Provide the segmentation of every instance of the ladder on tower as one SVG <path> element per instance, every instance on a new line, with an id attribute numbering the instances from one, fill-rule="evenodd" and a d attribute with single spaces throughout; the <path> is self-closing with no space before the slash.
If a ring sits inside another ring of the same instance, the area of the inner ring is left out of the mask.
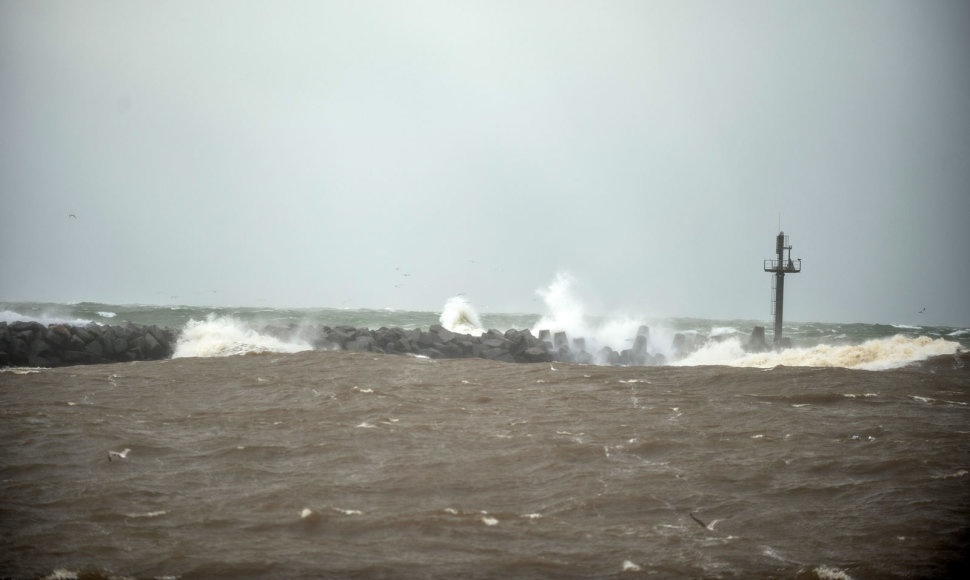
<path id="1" fill-rule="evenodd" d="M 773 276 L 771 281 L 770 302 L 770 309 L 769 314 L 774 316 L 776 312 L 777 294 L 777 278 Z"/>

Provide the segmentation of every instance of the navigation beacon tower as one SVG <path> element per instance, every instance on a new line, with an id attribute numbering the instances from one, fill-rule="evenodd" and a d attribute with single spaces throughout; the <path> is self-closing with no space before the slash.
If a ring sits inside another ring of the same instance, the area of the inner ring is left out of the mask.
<path id="1" fill-rule="evenodd" d="M 782 346 L 782 327 L 784 296 L 784 277 L 786 273 L 799 273 L 801 269 L 801 259 L 797 259 L 797 264 L 791 259 L 791 246 L 788 238 L 782 230 L 776 238 L 776 247 L 777 259 L 764 259 L 764 271 L 775 273 L 772 285 L 772 303 L 774 318 L 774 337 L 773 341 L 776 348 Z M 785 250 L 789 252 L 786 260 L 785 256 Z"/>

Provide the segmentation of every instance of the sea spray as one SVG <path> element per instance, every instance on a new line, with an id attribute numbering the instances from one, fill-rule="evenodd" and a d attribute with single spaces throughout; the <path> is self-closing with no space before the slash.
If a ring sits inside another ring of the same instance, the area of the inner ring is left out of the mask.
<path id="1" fill-rule="evenodd" d="M 594 357 L 594 363 L 603 364 L 609 362 L 598 358 L 599 351 L 606 346 L 618 353 L 631 348 L 639 330 L 647 324 L 644 319 L 627 315 L 607 317 L 590 316 L 585 305 L 575 291 L 575 278 L 569 273 L 559 272 L 547 288 L 537 290 L 536 294 L 544 301 L 545 312 L 532 329 L 533 334 L 538 335 L 540 331 L 547 330 L 553 333 L 564 332 L 569 340 L 583 338 L 585 351 Z M 657 335 L 667 341 L 662 344 L 650 339 L 647 344 L 648 353 L 668 356 L 673 335 L 663 328 Z"/>
<path id="2" fill-rule="evenodd" d="M 581 337 L 591 338 L 591 333 L 586 318 L 583 304 L 573 291 L 574 277 L 566 272 L 559 272 L 548 288 L 536 290 L 536 294 L 543 300 L 546 310 L 533 329 L 533 333 L 537 334 L 540 330 L 549 330 L 554 333 L 562 331 L 573 337 Z"/>
<path id="3" fill-rule="evenodd" d="M 190 320 L 183 330 L 177 343 L 173 358 L 192 357 L 216 357 L 261 352 L 271 352 L 292 353 L 312 349 L 311 345 L 299 339 L 284 340 L 263 334 L 231 317 L 210 315 L 204 321 Z"/>
<path id="4" fill-rule="evenodd" d="M 449 331 L 464 334 L 475 336 L 479 336 L 483 334 L 484 330 L 479 316 L 468 300 L 461 296 L 455 296 L 448 299 L 444 306 L 439 320 L 442 326 Z"/>
<path id="5" fill-rule="evenodd" d="M 677 331 L 666 325 L 655 322 L 649 325 L 648 352 L 656 360 L 679 366 L 718 365 L 771 368 L 778 365 L 853 368 L 863 370 L 886 370 L 900 367 L 935 356 L 954 354 L 963 348 L 958 340 L 965 330 L 959 329 L 947 335 L 950 339 L 898 334 L 864 341 L 860 344 L 824 344 L 760 353 L 750 353 L 746 348 L 747 334 L 734 325 L 711 325 L 708 330 L 692 329 Z M 546 311 L 532 330 L 537 336 L 541 330 L 566 333 L 569 339 L 584 338 L 586 352 L 594 355 L 593 361 L 598 364 L 608 363 L 596 356 L 601 348 L 608 347 L 618 352 L 630 348 L 641 326 L 647 324 L 646 320 L 631 316 L 591 317 L 574 290 L 575 280 L 569 273 L 559 272 L 549 287 L 535 292 L 544 300 Z M 902 325 L 894 325 L 888 328 L 924 331 L 918 327 L 909 328 Z"/>

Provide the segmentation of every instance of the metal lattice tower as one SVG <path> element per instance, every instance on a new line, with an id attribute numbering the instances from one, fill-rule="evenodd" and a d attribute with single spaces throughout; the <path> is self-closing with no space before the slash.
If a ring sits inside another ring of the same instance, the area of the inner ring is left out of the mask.
<path id="1" fill-rule="evenodd" d="M 764 271 L 774 273 L 772 292 L 772 303 L 774 319 L 774 343 L 776 347 L 781 345 L 782 337 L 782 330 L 784 295 L 784 277 L 786 273 L 799 273 L 801 269 L 801 259 L 797 259 L 797 265 L 791 258 L 791 246 L 787 235 L 780 231 L 776 239 L 776 247 L 777 259 L 764 259 Z M 785 256 L 786 249 L 788 253 L 787 260 Z"/>

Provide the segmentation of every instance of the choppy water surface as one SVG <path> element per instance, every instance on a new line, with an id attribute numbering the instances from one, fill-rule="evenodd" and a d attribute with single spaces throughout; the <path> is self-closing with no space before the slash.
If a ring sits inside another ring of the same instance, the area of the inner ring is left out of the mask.
<path id="1" fill-rule="evenodd" d="M 902 369 L 876 372 L 835 368 L 617 367 L 506 364 L 474 359 L 438 361 L 389 355 L 319 351 L 294 354 L 277 353 L 0 373 L 0 576 L 27 578 L 86 573 L 142 578 L 438 578 L 623 577 L 641 575 L 677 578 L 906 578 L 959 577 L 970 542 L 970 361 L 964 352 Z M 127 449 L 127 456 L 109 461 L 107 452 Z"/>

